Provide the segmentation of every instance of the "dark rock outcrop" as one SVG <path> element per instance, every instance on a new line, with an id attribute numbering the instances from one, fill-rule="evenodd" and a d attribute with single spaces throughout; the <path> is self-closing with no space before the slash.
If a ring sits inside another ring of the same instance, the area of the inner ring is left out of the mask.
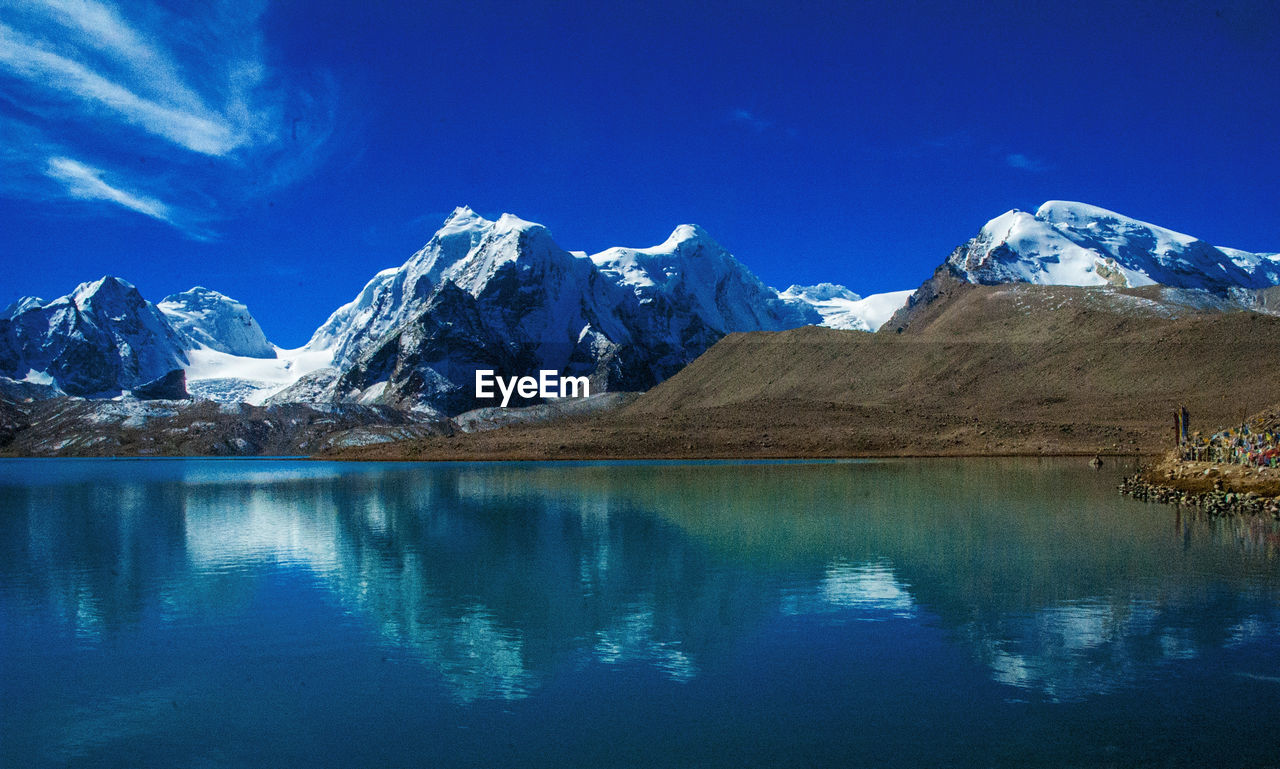
<path id="1" fill-rule="evenodd" d="M 187 392 L 185 371 L 181 369 L 175 369 L 151 381 L 134 388 L 130 391 L 132 395 L 140 400 L 188 400 L 192 396 Z"/>

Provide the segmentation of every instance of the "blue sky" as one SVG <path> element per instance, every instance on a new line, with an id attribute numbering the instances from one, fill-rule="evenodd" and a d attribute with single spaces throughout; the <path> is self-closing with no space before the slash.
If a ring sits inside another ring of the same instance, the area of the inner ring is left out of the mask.
<path id="1" fill-rule="evenodd" d="M 679 223 L 699 223 L 772 286 L 833 280 L 864 294 L 913 287 L 987 220 L 1011 208 L 1033 209 L 1046 199 L 1082 200 L 1226 245 L 1255 251 L 1280 251 L 1275 201 L 1280 198 L 1280 10 L 1272 3 L 753 3 L 379 3 L 99 0 L 0 0 L 0 305 L 24 295 L 57 296 L 106 273 L 124 276 L 154 300 L 199 283 L 246 301 L 274 342 L 294 347 L 379 269 L 399 264 L 426 241 L 453 206 L 465 204 L 490 217 L 506 211 L 547 225 L 563 248 L 589 250 L 660 243 Z"/>

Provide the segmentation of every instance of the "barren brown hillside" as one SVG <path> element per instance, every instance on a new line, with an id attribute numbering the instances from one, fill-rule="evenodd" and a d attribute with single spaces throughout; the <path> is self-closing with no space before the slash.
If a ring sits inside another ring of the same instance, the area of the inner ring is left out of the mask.
<path id="1" fill-rule="evenodd" d="M 973 286 L 934 280 L 930 300 L 899 314 L 877 335 L 810 327 L 785 332 L 729 335 L 676 375 L 620 411 L 592 417 L 355 450 L 354 456 L 422 458 L 743 457 L 1158 452 L 1168 443 L 1173 408 L 1185 403 L 1195 426 L 1217 427 L 1280 399 L 1280 316 L 1226 310 L 1226 301 L 1155 287 L 1128 291 L 1023 285 Z"/>

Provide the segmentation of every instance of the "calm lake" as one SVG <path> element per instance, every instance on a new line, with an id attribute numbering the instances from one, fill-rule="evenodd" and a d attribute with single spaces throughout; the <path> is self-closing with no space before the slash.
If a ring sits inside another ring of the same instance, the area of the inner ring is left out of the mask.
<path id="1" fill-rule="evenodd" d="M 1114 489 L 1125 469 L 1113 462 L 1098 472 L 1074 459 L 778 463 L 368 464 L 225 460 L 0 460 L 0 765 L 157 767 L 1060 766 L 1274 766 L 1280 758 L 1280 523 L 1211 519 L 1122 498 Z"/>

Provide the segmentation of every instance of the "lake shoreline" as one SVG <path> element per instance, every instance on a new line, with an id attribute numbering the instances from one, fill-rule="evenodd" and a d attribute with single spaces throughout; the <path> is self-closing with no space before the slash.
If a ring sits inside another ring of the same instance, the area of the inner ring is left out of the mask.
<path id="1" fill-rule="evenodd" d="M 1032 452 L 991 452 L 885 453 L 829 454 L 771 453 L 666 453 L 662 454 L 615 452 L 588 453 L 580 452 L 561 452 L 553 456 L 538 451 L 462 452 L 375 451 L 362 446 L 362 450 L 345 450 L 325 453 L 297 459 L 343 462 L 436 462 L 440 463 L 495 462 L 582 462 L 677 461 L 837 461 L 914 459 L 960 459 L 1009 458 L 1044 459 L 1067 458 L 1089 459 L 1094 458 L 1139 460 L 1152 458 L 1152 454 L 1072 451 L 1046 453 Z"/>
<path id="2" fill-rule="evenodd" d="M 1120 492 L 1142 501 L 1165 503 L 1199 508 L 1211 516 L 1267 516 L 1280 521 L 1280 468 L 1257 468 L 1234 464 L 1188 461 L 1166 454 L 1155 462 L 1142 468 L 1135 474 L 1124 479 L 1120 486 Z"/>

